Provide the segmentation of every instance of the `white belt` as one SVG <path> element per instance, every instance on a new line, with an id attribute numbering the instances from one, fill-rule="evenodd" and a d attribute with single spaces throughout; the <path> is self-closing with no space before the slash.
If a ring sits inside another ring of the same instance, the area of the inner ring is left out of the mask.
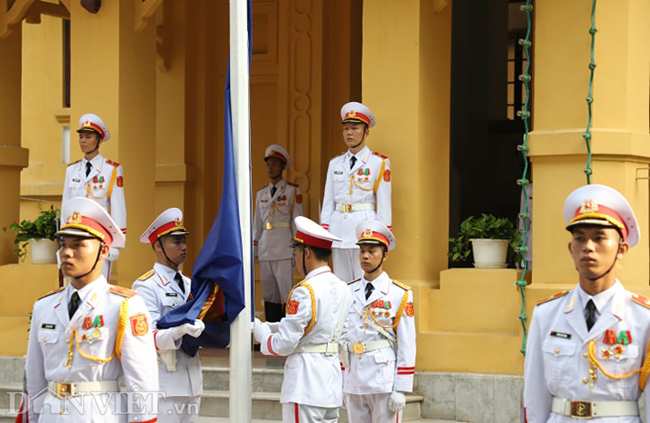
<path id="1" fill-rule="evenodd" d="M 81 382 L 67 383 L 48 382 L 48 389 L 60 397 L 66 397 L 75 396 L 92 393 L 119 392 L 117 380 L 111 380 L 109 381 Z"/>
<path id="2" fill-rule="evenodd" d="M 289 228 L 290 226 L 290 222 L 267 222 L 263 225 L 265 230 L 270 230 L 276 228 Z"/>
<path id="3" fill-rule="evenodd" d="M 293 353 L 323 353 L 327 355 L 334 355 L 339 353 L 339 344 L 336 342 L 328 342 L 330 343 L 310 344 L 300 344 L 294 349 Z"/>
<path id="4" fill-rule="evenodd" d="M 598 401 L 594 402 L 588 401 L 569 400 L 555 397 L 553 397 L 552 406 L 552 411 L 558 414 L 575 418 L 589 419 L 599 417 L 612 417 L 635 416 L 639 416 L 638 405 L 636 401 Z"/>
<path id="5" fill-rule="evenodd" d="M 347 213 L 361 211 L 375 210 L 375 203 L 364 203 L 350 204 L 346 204 L 336 203 L 336 211 Z"/>
<path id="6" fill-rule="evenodd" d="M 351 344 L 352 347 L 351 352 L 355 354 L 363 354 L 370 351 L 387 348 L 392 348 L 393 344 L 386 339 L 381 339 L 383 340 L 379 340 L 366 343 L 360 342 Z"/>

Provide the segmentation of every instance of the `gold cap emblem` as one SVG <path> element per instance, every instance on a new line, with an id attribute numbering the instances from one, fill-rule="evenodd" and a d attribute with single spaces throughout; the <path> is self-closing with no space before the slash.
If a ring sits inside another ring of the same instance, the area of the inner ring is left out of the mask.
<path id="1" fill-rule="evenodd" d="M 594 199 L 588 199 L 583 202 L 580 208 L 580 214 L 591 213 L 598 211 L 598 206 Z"/>
<path id="2" fill-rule="evenodd" d="M 179 218 L 175 218 L 175 226 L 181 226 L 181 220 Z"/>
<path id="3" fill-rule="evenodd" d="M 76 211 L 69 216 L 67 223 L 70 224 L 80 224 L 82 221 L 82 216 L 80 212 Z"/>
<path id="4" fill-rule="evenodd" d="M 363 232 L 363 237 L 372 237 L 373 233 L 372 229 L 365 229 L 364 234 Z"/>

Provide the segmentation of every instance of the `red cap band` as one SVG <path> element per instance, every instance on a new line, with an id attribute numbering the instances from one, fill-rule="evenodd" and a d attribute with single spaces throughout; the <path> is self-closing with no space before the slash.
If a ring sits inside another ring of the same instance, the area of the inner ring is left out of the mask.
<path id="1" fill-rule="evenodd" d="M 184 229 L 178 226 L 176 221 L 171 221 L 161 226 L 152 233 L 148 238 L 151 244 L 152 244 L 158 239 L 162 236 L 176 229 Z"/>
<path id="2" fill-rule="evenodd" d="M 89 129 L 96 131 L 100 134 L 101 139 L 105 138 L 105 134 L 101 127 L 94 123 L 90 121 L 85 121 L 79 131 Z"/>
<path id="3" fill-rule="evenodd" d="M 328 249 L 331 249 L 333 241 L 326 240 L 309 235 L 304 233 L 298 230 L 294 239 L 297 241 L 310 246 Z"/>
<path id="4" fill-rule="evenodd" d="M 581 207 L 576 210 L 575 217 L 571 220 L 570 224 L 577 224 L 584 220 L 595 219 L 603 220 L 608 222 L 620 230 L 624 241 L 627 239 L 628 234 L 628 230 L 623 219 L 621 217 L 616 211 L 605 206 L 598 204 L 597 209 L 586 211 Z"/>
<path id="5" fill-rule="evenodd" d="M 81 216 L 77 213 L 73 213 L 66 224 L 61 227 L 61 231 L 68 228 L 74 228 L 83 230 L 101 239 L 106 244 L 110 246 L 112 243 L 113 239 L 109 231 L 108 231 L 100 224 L 96 221 L 85 216 Z"/>
<path id="6" fill-rule="evenodd" d="M 345 116 L 344 120 L 343 118 L 343 122 L 350 120 L 356 120 L 361 121 L 365 123 L 369 126 L 370 125 L 370 121 L 369 117 L 363 114 L 354 111 L 349 111 Z"/>
<path id="7" fill-rule="evenodd" d="M 390 247 L 390 243 L 387 237 L 380 233 L 373 230 L 371 234 L 366 232 L 365 231 L 361 238 L 360 238 L 358 242 L 360 242 L 364 240 L 374 240 L 380 242 L 386 246 L 386 247 Z"/>

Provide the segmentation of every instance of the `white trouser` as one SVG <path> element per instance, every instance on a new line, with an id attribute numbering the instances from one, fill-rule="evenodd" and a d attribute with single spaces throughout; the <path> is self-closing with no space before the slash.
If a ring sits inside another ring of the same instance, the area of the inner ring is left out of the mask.
<path id="1" fill-rule="evenodd" d="M 200 394 L 192 397 L 180 396 L 173 396 L 164 398 L 159 398 L 158 409 L 159 407 L 158 423 L 197 423 L 199 418 L 199 413 L 201 398 Z"/>
<path id="2" fill-rule="evenodd" d="M 291 258 L 284 260 L 275 260 L 271 261 L 261 260 L 259 262 L 260 281 L 262 289 L 262 293 L 264 301 L 278 304 L 282 304 L 286 302 L 293 284 L 293 270 Z"/>
<path id="3" fill-rule="evenodd" d="M 391 393 L 367 394 L 357 395 L 344 393 L 345 400 L 348 416 L 350 422 L 379 423 L 401 423 L 403 418 L 403 412 L 393 412 L 388 407 L 388 400 Z"/>
<path id="4" fill-rule="evenodd" d="M 363 271 L 360 265 L 359 252 L 359 248 L 353 249 L 333 248 L 332 251 L 333 269 L 333 273 L 343 281 L 347 283 L 363 276 Z"/>
<path id="5" fill-rule="evenodd" d="M 283 423 L 334 423 L 338 422 L 339 412 L 339 408 L 326 408 L 294 403 L 283 403 L 282 406 Z"/>

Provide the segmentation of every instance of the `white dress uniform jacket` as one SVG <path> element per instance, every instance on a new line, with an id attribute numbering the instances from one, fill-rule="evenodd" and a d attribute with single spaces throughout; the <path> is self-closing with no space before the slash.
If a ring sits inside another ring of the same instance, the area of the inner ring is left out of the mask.
<path id="1" fill-rule="evenodd" d="M 295 233 L 294 218 L 303 215 L 302 197 L 300 189 L 297 185 L 289 183 L 283 179 L 277 183 L 275 195 L 271 196 L 272 183 L 259 190 L 256 195 L 255 212 L 253 232 L 253 242 L 256 249 L 258 259 L 262 261 L 270 261 L 291 259 L 293 252 L 290 246 Z"/>
<path id="2" fill-rule="evenodd" d="M 122 423 L 127 421 L 154 422 L 156 418 L 151 409 L 146 413 L 127 413 L 127 399 L 113 392 L 60 399 L 53 394 L 55 387 L 52 383 L 77 382 L 103 382 L 108 384 L 123 376 L 127 392 L 152 393 L 149 397 L 153 406 L 157 405 L 158 376 L 153 335 L 149 327 L 150 317 L 143 300 L 134 291 L 109 285 L 102 276 L 80 291 L 81 302 L 71 321 L 68 316 L 68 298 L 74 289 L 71 285 L 47 295 L 36 301 L 33 310 L 26 363 L 26 388 L 31 401 L 29 422 L 98 422 Z M 97 387 L 90 392 L 98 392 Z"/>
<path id="3" fill-rule="evenodd" d="M 352 294 L 352 305 L 349 313 L 347 339 L 350 344 L 349 366 L 345 375 L 344 393 L 363 394 L 388 393 L 393 391 L 412 392 L 416 353 L 416 334 L 412 292 L 408 286 L 392 280 L 385 271 L 372 282 L 375 288 L 369 298 L 365 299 L 365 287 L 368 282 L 362 278 L 349 284 Z M 353 344 L 361 343 L 367 346 L 375 342 L 388 339 L 376 327 L 382 328 L 398 342 L 394 347 L 382 348 L 358 354 L 353 353 Z"/>
<path id="4" fill-rule="evenodd" d="M 369 220 L 379 220 L 390 229 L 392 216 L 391 207 L 391 181 L 390 162 L 387 157 L 372 152 L 367 146 L 356 154 L 357 160 L 354 167 L 350 170 L 350 160 L 353 154 L 349 151 L 331 160 L 328 169 L 320 220 L 321 226 L 344 241 L 334 243 L 332 248 L 341 248 L 356 249 L 357 240 L 355 230 L 359 222 Z M 347 207 L 351 207 L 353 211 L 349 212 L 342 211 Z"/>
<path id="5" fill-rule="evenodd" d="M 94 200 L 107 210 L 117 225 L 121 228 L 123 233 L 126 234 L 127 223 L 125 197 L 123 183 L 123 170 L 120 164 L 109 160 L 98 154 L 90 161 L 92 166 L 91 172 L 86 177 L 86 166 L 87 160 L 84 158 L 67 166 L 62 197 L 62 204 L 73 197 L 85 197 Z"/>
<path id="6" fill-rule="evenodd" d="M 287 304 L 287 316 L 280 321 L 278 332 L 270 335 L 266 341 L 261 342 L 261 352 L 267 355 L 275 355 L 288 356 L 286 360 L 280 402 L 285 403 L 294 403 L 327 408 L 334 408 L 342 405 L 342 371 L 337 346 L 331 354 L 321 353 L 301 352 L 302 348 L 312 344 L 322 344 L 337 340 L 335 334 L 341 316 L 341 337 L 345 334 L 345 318 L 349 312 L 350 296 L 348 286 L 334 275 L 327 265 L 310 271 L 305 280 L 294 288 Z"/>
<path id="7" fill-rule="evenodd" d="M 167 331 L 157 331 L 157 323 L 160 318 L 175 308 L 187 302 L 191 288 L 191 279 L 183 275 L 185 286 L 185 294 L 174 280 L 176 272 L 172 269 L 156 262 L 153 269 L 142 276 L 133 284 L 133 288 L 143 298 L 152 318 L 152 326 L 156 347 L 159 354 L 171 353 L 175 355 L 176 371 L 169 371 L 163 360 L 159 359 L 158 363 L 160 390 L 165 393 L 167 397 L 176 396 L 190 397 L 202 394 L 202 374 L 199 353 L 192 358 L 180 349 L 181 339 L 174 341 Z"/>
<path id="8" fill-rule="evenodd" d="M 632 299 L 637 297 L 624 289 L 620 282 L 616 281 L 611 299 L 605 305 L 591 330 L 587 331 L 584 308 L 576 287 L 565 295 L 559 294 L 554 299 L 540 304 L 535 308 L 530 328 L 526 351 L 524 382 L 524 406 L 528 423 L 550 422 L 555 423 L 580 421 L 573 418 L 552 412 L 553 397 L 574 401 L 636 401 L 641 395 L 638 384 L 639 374 L 620 380 L 608 378 L 599 369 L 591 390 L 590 363 L 587 356 L 589 341 L 594 340 L 596 357 L 608 373 L 616 375 L 626 374 L 641 367 L 647 351 L 646 347 L 650 337 L 650 310 Z M 588 420 L 600 423 L 639 423 L 640 417 L 603 417 Z M 623 352 L 618 356 L 611 352 L 616 349 L 620 336 L 626 334 L 630 342 L 622 348 Z M 644 394 L 646 403 L 650 404 L 650 387 L 646 386 Z M 650 421 L 650 406 L 646 412 L 646 421 Z M 616 338 L 616 344 L 612 343 L 611 334 Z"/>

